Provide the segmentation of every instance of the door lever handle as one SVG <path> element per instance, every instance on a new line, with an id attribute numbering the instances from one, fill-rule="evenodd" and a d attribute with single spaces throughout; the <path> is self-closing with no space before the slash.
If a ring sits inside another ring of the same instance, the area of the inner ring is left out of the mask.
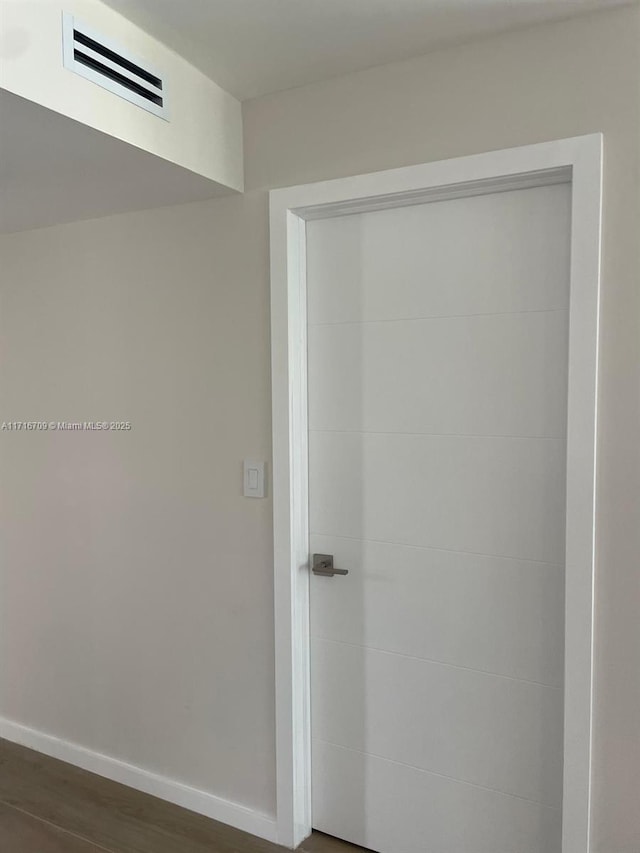
<path id="1" fill-rule="evenodd" d="M 317 575 L 331 577 L 337 574 L 340 575 L 348 575 L 348 570 L 334 567 L 334 560 L 333 555 L 321 554 L 314 554 L 312 560 L 312 572 Z"/>

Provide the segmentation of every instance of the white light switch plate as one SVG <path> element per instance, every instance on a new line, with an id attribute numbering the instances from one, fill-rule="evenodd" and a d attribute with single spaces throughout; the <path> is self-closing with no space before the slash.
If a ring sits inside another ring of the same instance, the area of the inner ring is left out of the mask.
<path id="1" fill-rule="evenodd" d="M 246 459 L 243 465 L 243 493 L 245 497 L 261 498 L 265 497 L 265 462 Z"/>

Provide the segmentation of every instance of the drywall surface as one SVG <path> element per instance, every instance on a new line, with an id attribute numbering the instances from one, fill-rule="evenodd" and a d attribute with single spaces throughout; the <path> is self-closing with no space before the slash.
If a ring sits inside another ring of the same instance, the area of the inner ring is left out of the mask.
<path id="1" fill-rule="evenodd" d="M 273 602 L 270 501 L 242 498 L 242 456 L 267 460 L 270 448 L 268 291 L 263 264 L 268 250 L 265 199 L 235 197 L 220 208 L 207 202 L 101 219 L 0 237 L 0 349 L 3 368 L 0 384 L 0 421 L 131 421 L 131 431 L 0 431 L 0 555 L 0 716 L 265 813 L 274 813 Z"/>
<path id="2" fill-rule="evenodd" d="M 0 87 L 207 177 L 232 190 L 241 190 L 243 185 L 241 108 L 239 102 L 183 59 L 98 0 L 0 0 Z M 165 121 L 64 68 L 62 58 L 62 12 L 67 12 L 159 70 L 167 80 L 170 121 Z"/>
<path id="3" fill-rule="evenodd" d="M 640 244 L 640 9 L 632 7 L 559 24 L 547 25 L 248 102 L 244 105 L 247 195 L 0 238 L 1 418 L 132 419 L 130 435 L 0 435 L 2 582 L 1 715 L 189 782 L 259 810 L 274 811 L 272 534 L 269 503 L 240 497 L 242 456 L 267 457 L 270 439 L 267 188 L 371 171 L 596 131 L 606 134 L 600 405 L 593 853 L 637 853 L 640 848 L 640 666 L 640 571 Z"/>

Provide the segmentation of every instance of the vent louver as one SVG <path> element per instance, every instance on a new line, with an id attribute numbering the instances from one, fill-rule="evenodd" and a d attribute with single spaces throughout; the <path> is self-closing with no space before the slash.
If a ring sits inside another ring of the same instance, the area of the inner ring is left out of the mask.
<path id="1" fill-rule="evenodd" d="M 79 21 L 71 14 L 63 13 L 63 47 L 64 67 L 78 74 L 138 106 L 162 118 L 167 119 L 167 103 L 166 82 L 158 71 L 151 68 L 148 64 L 133 56 L 119 45 Z"/>

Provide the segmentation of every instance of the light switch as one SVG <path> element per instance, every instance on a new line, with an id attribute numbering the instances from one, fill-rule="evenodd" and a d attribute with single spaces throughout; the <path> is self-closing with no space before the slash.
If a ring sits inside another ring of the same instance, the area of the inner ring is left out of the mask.
<path id="1" fill-rule="evenodd" d="M 243 478 L 243 493 L 245 497 L 261 498 L 265 497 L 265 463 L 252 460 L 245 460 L 243 469 L 244 473 Z"/>

